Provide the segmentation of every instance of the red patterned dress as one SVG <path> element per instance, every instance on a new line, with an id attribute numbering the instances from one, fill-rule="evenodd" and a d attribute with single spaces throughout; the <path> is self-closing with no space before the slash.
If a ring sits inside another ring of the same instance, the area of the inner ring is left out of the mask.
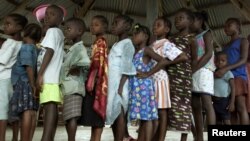
<path id="1" fill-rule="evenodd" d="M 83 125 L 88 126 L 103 127 L 105 122 L 106 115 L 107 95 L 107 86 L 108 80 L 107 82 L 108 66 L 108 54 L 107 56 L 108 49 L 106 39 L 102 37 L 97 39 L 96 40 L 93 45 L 93 46 L 90 69 L 89 70 L 89 74 L 87 79 L 94 79 L 95 83 L 94 89 L 91 93 L 87 93 L 84 99 L 83 104 L 83 116 L 82 123 Z"/>

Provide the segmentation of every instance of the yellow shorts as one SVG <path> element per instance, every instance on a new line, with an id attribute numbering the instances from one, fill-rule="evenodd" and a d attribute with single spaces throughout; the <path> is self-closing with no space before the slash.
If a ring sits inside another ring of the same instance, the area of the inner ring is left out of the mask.
<path id="1" fill-rule="evenodd" d="M 40 104 L 43 104 L 49 102 L 55 102 L 59 104 L 63 103 L 62 102 L 62 95 L 60 89 L 59 84 L 44 84 L 43 87 L 42 92 L 40 94 Z"/>

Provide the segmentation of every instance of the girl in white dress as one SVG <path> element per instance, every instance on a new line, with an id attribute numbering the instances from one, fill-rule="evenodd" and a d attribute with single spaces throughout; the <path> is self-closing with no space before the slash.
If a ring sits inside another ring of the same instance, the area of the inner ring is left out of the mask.
<path id="1" fill-rule="evenodd" d="M 119 141 L 123 140 L 125 129 L 125 115 L 127 111 L 128 107 L 128 99 L 129 95 L 128 82 L 128 76 L 137 74 L 132 61 L 135 51 L 134 47 L 131 41 L 128 37 L 128 33 L 132 25 L 133 21 L 131 18 L 125 15 L 119 15 L 114 18 L 112 29 L 112 34 L 118 36 L 119 41 L 113 45 L 110 51 L 108 65 L 109 70 L 108 75 L 108 97 L 107 101 L 106 122 L 108 125 L 112 125 L 112 129 L 114 134 L 114 141 Z"/>

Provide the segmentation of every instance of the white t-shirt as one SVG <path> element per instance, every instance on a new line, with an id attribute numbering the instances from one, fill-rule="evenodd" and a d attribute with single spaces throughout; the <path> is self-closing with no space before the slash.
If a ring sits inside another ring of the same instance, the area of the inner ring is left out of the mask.
<path id="1" fill-rule="evenodd" d="M 62 32 L 59 28 L 49 28 L 47 31 L 45 36 L 40 45 L 46 48 L 49 48 L 54 50 L 54 52 L 53 56 L 44 73 L 44 78 L 43 76 L 44 82 L 44 84 L 59 84 L 59 78 L 60 70 L 62 65 L 63 59 L 63 52 L 64 40 L 64 36 Z M 41 52 L 40 50 L 39 57 L 37 58 L 42 58 L 42 59 L 39 59 L 37 63 L 38 63 L 38 69 L 42 63 L 43 62 L 41 62 L 44 56 L 46 52 L 46 50 L 42 50 Z"/>
<path id="2" fill-rule="evenodd" d="M 11 78 L 11 74 L 12 66 L 15 64 L 16 60 L 18 54 L 20 49 L 21 49 L 22 42 L 21 41 L 17 41 L 12 39 L 7 39 L 2 45 L 1 49 L 0 50 L 0 80 L 7 79 Z"/>

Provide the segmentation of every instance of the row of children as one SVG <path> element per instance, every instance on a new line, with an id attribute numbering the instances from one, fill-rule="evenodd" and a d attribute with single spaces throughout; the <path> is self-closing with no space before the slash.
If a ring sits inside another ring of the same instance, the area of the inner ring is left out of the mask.
<path id="1" fill-rule="evenodd" d="M 153 33 L 157 40 L 150 44 L 150 30 L 146 26 L 139 24 L 132 26 L 133 20 L 125 15 L 119 15 L 114 18 L 112 25 L 112 34 L 118 37 L 117 41 L 108 52 L 107 42 L 104 36 L 108 27 L 108 20 L 102 16 L 96 16 L 92 18 L 90 29 L 91 33 L 96 36 L 90 60 L 81 38 L 86 29 L 84 22 L 77 18 L 70 18 L 64 22 L 64 34 L 59 27 L 62 23 L 65 12 L 62 7 L 54 5 L 48 5 L 44 10 L 43 28 L 35 24 L 26 25 L 28 21 L 23 16 L 16 14 L 10 14 L 4 18 L 4 33 L 13 37 L 4 42 L 0 50 L 0 86 L 2 94 L 1 99 L 0 141 L 4 141 L 8 114 L 11 121 L 16 121 L 21 117 L 21 141 L 31 141 L 35 130 L 35 114 L 39 105 L 37 99 L 38 97 L 45 110 L 42 141 L 53 141 L 55 135 L 58 117 L 57 105 L 63 103 L 63 114 L 69 141 L 74 141 L 77 128 L 77 122 L 80 117 L 80 124 L 87 126 L 92 126 L 91 133 L 91 141 L 99 141 L 105 124 L 111 125 L 115 141 L 120 141 L 129 136 L 126 125 L 131 120 L 140 120 L 138 141 L 148 141 L 155 140 L 164 141 L 166 134 L 167 128 L 182 132 L 181 140 L 187 140 L 187 134 L 191 129 L 191 117 L 193 112 L 195 123 L 196 141 L 203 141 L 202 104 L 205 109 L 209 125 L 216 124 L 216 119 L 226 124 L 230 124 L 230 112 L 237 111 L 241 124 L 249 124 L 245 99 L 248 93 L 247 84 L 246 62 L 248 50 L 248 41 L 240 36 L 240 24 L 237 19 L 231 18 L 226 21 L 225 32 L 232 39 L 225 48 L 223 53 L 219 53 L 214 64 L 213 41 L 210 30 L 205 27 L 207 16 L 203 13 L 194 13 L 187 9 L 182 9 L 175 15 L 175 26 L 178 32 L 168 39 L 171 28 L 171 22 L 164 16 L 156 19 L 153 26 Z M 74 44 L 64 51 L 64 37 Z M 41 47 L 37 55 L 36 43 L 40 41 L 43 31 L 45 35 L 41 42 Z M 133 29 L 132 41 L 129 37 L 129 30 Z M 211 97 L 215 95 L 213 103 Z M 62 101 L 61 91 L 64 97 Z M 24 33 L 22 38 L 21 31 Z"/>

